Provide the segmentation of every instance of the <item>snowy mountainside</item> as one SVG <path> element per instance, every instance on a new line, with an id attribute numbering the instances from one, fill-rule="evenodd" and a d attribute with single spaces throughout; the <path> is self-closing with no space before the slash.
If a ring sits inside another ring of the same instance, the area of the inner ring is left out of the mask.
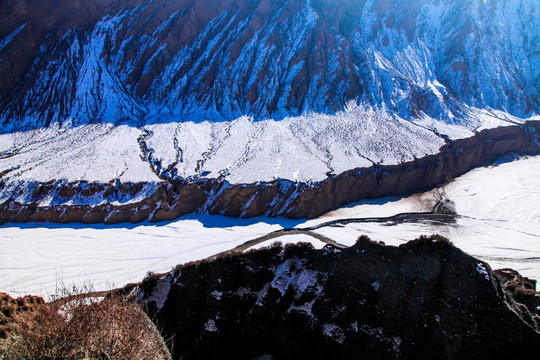
<path id="1" fill-rule="evenodd" d="M 448 122 L 466 122 L 470 108 L 502 110 L 518 117 L 526 117 L 539 112 L 538 96 L 540 92 L 539 5 L 532 0 L 490 1 L 386 1 L 382 0 L 318 1 L 297 0 L 271 2 L 267 0 L 251 2 L 240 0 L 226 2 L 146 0 L 133 9 L 118 7 L 95 23 L 91 29 L 70 28 L 55 41 L 49 40 L 42 43 L 25 77 L 2 98 L 2 121 L 15 127 L 43 125 L 72 118 L 79 123 L 105 121 L 114 123 L 127 121 L 136 125 L 145 122 L 146 116 L 158 113 L 171 113 L 179 120 L 232 120 L 245 115 L 259 119 L 279 119 L 313 112 L 331 114 L 344 110 L 350 100 L 384 108 L 409 120 L 425 115 Z M 2 39 L 2 62 L 6 61 L 18 46 L 17 37 L 25 23 L 20 25 Z"/>
<path id="2" fill-rule="evenodd" d="M 535 0 L 482 1 L 298 0 L 283 1 L 123 0 L 97 0 L 81 3 L 24 2 L 4 1 L 0 5 L 0 111 L 0 170 L 4 199 L 20 189 L 20 182 L 80 181 L 109 182 L 153 182 L 179 180 L 219 179 L 242 184 L 283 179 L 307 183 L 320 181 L 351 169 L 404 163 L 438 153 L 441 147 L 456 139 L 470 137 L 482 129 L 521 124 L 528 120 L 539 120 L 540 66 L 540 7 Z"/>

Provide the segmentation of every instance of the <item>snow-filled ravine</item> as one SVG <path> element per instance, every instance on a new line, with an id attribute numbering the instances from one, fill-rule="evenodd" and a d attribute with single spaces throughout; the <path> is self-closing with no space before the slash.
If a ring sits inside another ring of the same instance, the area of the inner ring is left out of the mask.
<path id="1" fill-rule="evenodd" d="M 208 257 L 234 248 L 254 239 L 261 239 L 249 248 L 269 245 L 276 241 L 286 242 L 309 241 L 317 248 L 324 246 L 324 241 L 332 241 L 349 246 L 364 233 L 374 240 L 383 241 L 388 245 L 398 245 L 421 235 L 437 233 L 449 238 L 457 246 L 468 253 L 486 260 L 494 268 L 511 267 L 532 278 L 540 280 L 540 157 L 536 156 L 476 169 L 437 189 L 403 198 L 386 198 L 356 203 L 311 220 L 293 220 L 264 218 L 236 219 L 210 215 L 189 215 L 172 222 L 153 224 L 145 223 L 137 225 L 125 224 L 114 225 L 6 224 L 0 230 L 0 290 L 15 296 L 34 294 L 46 296 L 54 294 L 57 287 L 86 286 L 90 284 L 97 290 L 119 287 L 131 282 L 140 281 L 148 271 L 165 272 L 178 264 Z M 450 200 L 458 215 L 454 222 L 425 220 L 390 222 L 382 218 L 402 213 L 429 212 L 441 197 Z M 271 234 L 276 231 L 295 227 L 294 231 Z M 361 219 L 357 221 L 334 223 L 341 219 Z M 379 221 L 367 222 L 361 218 L 372 218 Z M 334 225 L 324 225 L 332 220 Z"/>

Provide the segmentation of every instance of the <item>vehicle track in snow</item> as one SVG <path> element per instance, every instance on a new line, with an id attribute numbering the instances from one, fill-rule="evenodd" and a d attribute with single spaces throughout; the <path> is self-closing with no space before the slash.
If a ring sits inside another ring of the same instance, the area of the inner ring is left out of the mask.
<path id="1" fill-rule="evenodd" d="M 287 229 L 283 229 L 272 232 L 268 234 L 246 242 L 230 250 L 225 251 L 212 256 L 206 259 L 212 260 L 225 255 L 237 253 L 240 253 L 254 246 L 273 239 L 288 235 L 307 235 L 319 240 L 324 243 L 329 244 L 337 248 L 342 249 L 349 247 L 344 245 L 343 245 L 323 235 L 304 229 L 300 229 L 291 228 Z"/>
<path id="2" fill-rule="evenodd" d="M 489 262 L 490 261 L 506 262 L 523 263 L 540 263 L 540 257 L 521 258 L 505 257 L 483 256 L 471 255 L 481 260 Z"/>

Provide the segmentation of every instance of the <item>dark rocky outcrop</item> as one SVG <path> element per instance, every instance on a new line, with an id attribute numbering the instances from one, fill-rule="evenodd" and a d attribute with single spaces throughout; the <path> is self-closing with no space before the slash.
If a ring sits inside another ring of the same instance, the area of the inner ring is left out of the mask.
<path id="1" fill-rule="evenodd" d="M 517 302 L 526 306 L 529 311 L 534 312 L 539 310 L 540 299 L 540 295 L 536 290 L 537 280 L 526 278 L 522 276 L 516 271 L 512 269 L 504 268 L 506 269 L 499 269 L 494 271 L 495 276 L 499 279 L 507 296 L 512 297 Z"/>
<path id="2" fill-rule="evenodd" d="M 232 184 L 219 179 L 180 179 L 163 176 L 163 182 L 156 184 L 154 191 L 139 201 L 122 202 L 118 203 L 118 199 L 128 199 L 140 193 L 146 184 L 112 182 L 108 184 L 82 182 L 58 184 L 51 182 L 36 185 L 32 191 L 32 201 L 23 204 L 9 198 L 0 205 L 0 222 L 50 221 L 57 222 L 109 223 L 172 220 L 188 213 L 205 212 L 236 217 L 250 217 L 263 215 L 293 218 L 311 218 L 348 203 L 363 199 L 394 195 L 405 195 L 428 189 L 451 180 L 476 167 L 488 165 L 503 155 L 511 153 L 527 155 L 540 153 L 540 122 L 528 122 L 521 126 L 512 126 L 480 131 L 473 137 L 450 142 L 442 147 L 439 153 L 397 165 L 388 166 L 378 165 L 368 168 L 354 169 L 319 182 L 309 184 L 280 180 L 266 183 L 250 184 Z M 97 205 L 81 205 L 65 204 L 76 195 L 82 200 L 102 193 L 105 203 Z M 40 206 L 38 201 L 53 191 L 58 194 L 56 205 Z"/>
<path id="3" fill-rule="evenodd" d="M 341 250 L 329 246 L 317 251 L 309 245 L 278 247 L 184 265 L 162 277 L 147 277 L 138 290 L 139 301 L 145 304 L 150 315 L 170 339 L 175 359 L 209 359 L 226 358 L 249 359 L 268 353 L 275 359 L 521 359 L 534 355 L 540 347 L 539 297 L 534 288 L 527 288 L 535 302 L 524 306 L 509 290 L 508 281 L 501 287 L 500 277 L 509 276 L 529 285 L 531 281 L 507 270 L 494 273 L 487 264 L 464 253 L 442 238 L 435 236 L 412 241 L 399 247 L 385 247 L 362 236 L 353 247 Z"/>

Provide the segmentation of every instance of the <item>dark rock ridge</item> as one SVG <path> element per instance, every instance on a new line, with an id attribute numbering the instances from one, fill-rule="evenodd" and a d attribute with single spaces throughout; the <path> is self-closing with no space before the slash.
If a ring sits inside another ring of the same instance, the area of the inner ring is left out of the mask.
<path id="1" fill-rule="evenodd" d="M 526 278 L 522 276 L 516 271 L 512 269 L 504 268 L 506 269 L 499 269 L 494 271 L 494 273 L 500 281 L 507 296 L 511 297 L 518 302 L 526 306 L 528 310 L 533 313 L 539 311 L 540 295 L 536 290 L 537 281 L 532 279 Z"/>
<path id="2" fill-rule="evenodd" d="M 263 250 L 184 265 L 163 276 L 149 276 L 136 288 L 139 302 L 146 305 L 147 311 L 170 341 L 174 359 L 252 359 L 264 355 L 268 358 L 279 359 L 517 359 L 534 358 L 540 346 L 539 294 L 535 290 L 535 282 L 509 270 L 495 274 L 487 264 L 464 253 L 442 237 L 419 238 L 398 247 L 387 247 L 373 242 L 362 236 L 353 247 L 341 250 L 328 245 L 320 250 L 314 250 L 310 244 L 284 247 L 276 246 Z M 524 306 L 509 288 L 509 276 L 529 286 L 529 304 Z M 504 290 L 498 277 L 505 278 Z"/>
<path id="3" fill-rule="evenodd" d="M 312 218 L 345 204 L 363 199 L 395 195 L 404 195 L 431 188 L 448 181 L 476 167 L 492 164 L 497 158 L 509 153 L 527 155 L 540 153 L 540 122 L 528 122 L 523 125 L 484 130 L 470 138 L 453 141 L 442 147 L 439 153 L 399 165 L 389 166 L 380 165 L 348 171 L 317 183 L 297 183 L 285 180 L 254 184 L 233 184 L 217 179 L 172 179 L 165 177 L 163 182 L 155 184 L 155 190 L 139 201 L 130 202 L 126 201 L 137 196 L 147 184 L 123 184 L 115 180 L 109 184 L 51 182 L 34 186 L 28 204 L 9 199 L 0 204 L 0 222 L 50 221 L 55 222 L 109 223 L 172 220 L 188 213 L 201 212 L 237 217 L 250 217 L 263 215 L 293 218 Z M 85 203 L 84 199 L 94 196 L 98 193 L 107 201 L 99 205 L 80 205 L 66 204 L 77 197 L 78 202 Z M 39 200 L 55 191 L 56 205 L 40 206 Z M 119 199 L 124 199 L 124 203 L 114 204 Z"/>

